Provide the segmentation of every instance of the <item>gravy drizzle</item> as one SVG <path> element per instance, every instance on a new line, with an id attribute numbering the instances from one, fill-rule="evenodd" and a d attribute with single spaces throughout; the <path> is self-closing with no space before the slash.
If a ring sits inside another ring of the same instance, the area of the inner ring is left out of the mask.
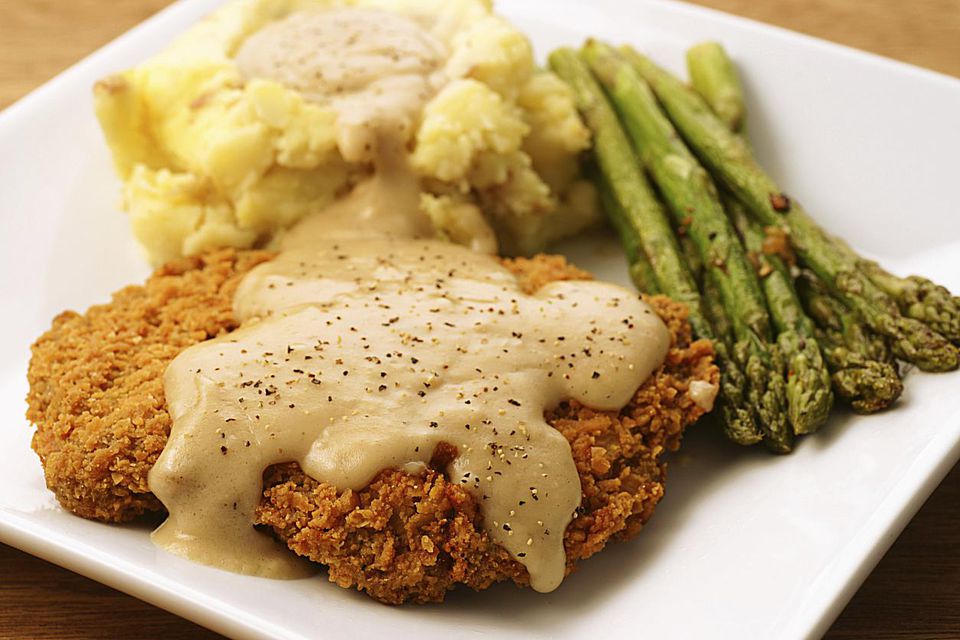
<path id="1" fill-rule="evenodd" d="M 496 258 L 426 237 L 430 230 L 417 206 L 415 178 L 406 170 L 403 151 L 407 129 L 385 116 L 390 110 L 372 109 L 368 118 L 343 125 L 371 129 L 375 176 L 329 210 L 304 221 L 285 238 L 279 257 L 254 269 L 243 279 L 233 302 L 240 329 L 186 349 L 169 365 L 163 382 L 173 425 L 168 443 L 149 477 L 150 486 L 171 515 L 152 537 L 159 546 L 191 559 L 238 572 L 275 577 L 303 576 L 304 566 L 293 554 L 253 527 L 254 511 L 262 495 L 262 471 L 276 463 L 296 461 L 309 476 L 343 490 L 364 488 L 382 468 L 424 469 L 439 442 L 453 444 L 459 453 L 444 472 L 478 498 L 488 534 L 528 569 L 534 589 L 547 592 L 557 587 L 565 574 L 563 534 L 582 498 L 579 477 L 566 439 L 544 421 L 544 412 L 571 398 L 596 409 L 620 409 L 665 357 L 670 337 L 662 322 L 635 293 L 602 282 L 555 282 L 528 296 Z M 311 20 L 331 19 L 339 29 L 359 20 L 359 31 L 373 37 L 368 21 L 382 14 L 365 10 L 341 9 L 309 13 Z M 386 66 L 382 73 L 432 75 L 438 66 L 425 63 L 414 70 Z M 397 28 L 385 32 L 405 43 L 427 41 Z M 364 86 L 351 88 L 351 101 L 381 80 L 371 75 Z M 283 38 L 282 21 L 262 33 Z M 257 59 L 249 42 L 239 56 Z M 271 46 L 265 35 L 258 46 Z"/>

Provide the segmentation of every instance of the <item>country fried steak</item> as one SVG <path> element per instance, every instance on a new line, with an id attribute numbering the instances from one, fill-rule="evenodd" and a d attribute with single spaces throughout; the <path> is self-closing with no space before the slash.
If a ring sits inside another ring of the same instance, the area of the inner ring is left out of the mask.
<path id="1" fill-rule="evenodd" d="M 64 507 L 82 517 L 111 522 L 127 521 L 164 508 L 148 489 L 147 475 L 165 445 L 172 424 L 164 400 L 163 374 L 170 361 L 186 347 L 236 329 L 231 300 L 239 281 L 252 267 L 273 257 L 269 252 L 224 250 L 201 257 L 178 260 L 161 268 L 142 286 L 130 286 L 116 293 L 110 303 L 93 307 L 85 314 L 64 312 L 34 345 L 29 370 L 28 418 L 36 427 L 32 445 L 43 463 L 47 485 Z M 354 587 L 385 603 L 442 601 L 446 592 L 460 583 L 479 590 L 506 579 L 523 586 L 530 582 L 525 568 L 491 540 L 483 527 L 479 502 L 467 489 L 446 479 L 443 470 L 457 451 L 441 445 L 435 450 L 429 471 L 415 475 L 395 469 L 383 469 L 365 489 L 341 491 L 306 476 L 295 463 L 274 466 L 265 471 L 263 497 L 256 513 L 257 524 L 270 530 L 296 553 L 327 566 L 330 580 L 345 588 Z M 657 295 L 647 300 L 668 326 L 672 340 L 665 363 L 637 391 L 632 401 L 620 412 L 595 411 L 574 402 L 563 403 L 546 417 L 569 441 L 582 486 L 581 509 L 564 534 L 568 574 L 577 562 L 601 550 L 610 539 L 628 539 L 638 533 L 664 494 L 665 465 L 660 455 L 678 447 L 684 430 L 704 413 L 688 391 L 692 381 L 719 382 L 710 342 L 692 340 L 684 306 Z M 590 278 L 555 255 L 503 261 L 529 292 L 555 280 Z"/>

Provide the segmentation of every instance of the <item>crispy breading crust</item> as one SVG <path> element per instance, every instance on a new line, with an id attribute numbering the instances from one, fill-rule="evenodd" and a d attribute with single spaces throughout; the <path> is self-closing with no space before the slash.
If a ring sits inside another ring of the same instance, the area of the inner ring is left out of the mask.
<path id="1" fill-rule="evenodd" d="M 83 517 L 120 522 L 163 507 L 147 488 L 147 473 L 162 450 L 171 427 L 163 396 L 163 373 L 168 363 L 184 348 L 236 328 L 230 305 L 238 281 L 249 269 L 272 256 L 265 252 L 227 250 L 166 265 L 144 284 L 120 290 L 109 304 L 92 307 L 84 316 L 66 311 L 54 320 L 53 327 L 34 344 L 29 371 L 28 419 L 38 426 L 32 444 L 43 462 L 47 484 L 64 507 Z M 267 469 L 257 519 L 299 554 L 329 566 L 329 579 L 344 587 L 355 587 L 386 603 L 439 601 L 458 583 L 480 590 L 505 579 L 525 586 L 529 581 L 525 568 L 489 539 L 483 528 L 480 508 L 470 492 L 446 480 L 441 470 L 451 458 L 441 446 L 434 455 L 434 468 L 421 476 L 385 469 L 362 491 L 341 491 L 307 477 L 294 462 Z M 580 512 L 563 534 L 570 572 L 577 561 L 601 550 L 609 539 L 635 536 L 663 494 L 665 467 L 659 455 L 678 446 L 684 428 L 703 415 L 686 390 L 693 379 L 717 383 L 718 374 L 709 342 L 692 342 L 683 306 L 657 296 L 648 300 L 667 324 L 673 339 L 666 362 L 637 392 L 632 402 L 621 412 L 594 411 L 574 403 L 564 403 L 546 418 L 569 439 L 584 492 Z M 589 277 L 554 255 L 505 262 L 529 292 L 553 280 Z"/>
<path id="2" fill-rule="evenodd" d="M 92 307 L 83 315 L 68 311 L 56 317 L 51 328 L 34 343 L 29 367 L 28 420 L 37 426 L 32 445 L 43 462 L 47 485 L 65 508 L 83 517 L 109 521 L 124 521 L 163 507 L 147 488 L 147 474 L 165 445 L 170 429 L 170 418 L 166 410 L 163 389 L 163 373 L 168 363 L 185 348 L 236 328 L 231 306 L 233 293 L 242 275 L 273 255 L 265 252 L 235 252 L 231 250 L 173 262 L 157 270 L 143 286 L 129 286 L 116 293 L 110 303 Z"/>

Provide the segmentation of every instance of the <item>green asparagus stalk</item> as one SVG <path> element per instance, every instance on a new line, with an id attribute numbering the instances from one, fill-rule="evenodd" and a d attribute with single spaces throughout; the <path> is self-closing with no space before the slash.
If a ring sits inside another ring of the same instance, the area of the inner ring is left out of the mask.
<path id="1" fill-rule="evenodd" d="M 756 426 L 757 421 L 748 404 L 748 399 L 744 394 L 747 384 L 746 375 L 733 360 L 733 334 L 728 315 L 724 309 L 720 298 L 719 291 L 711 277 L 705 275 L 703 296 L 704 308 L 715 329 L 715 336 L 713 342 L 717 362 L 721 369 L 718 397 L 718 410 L 725 435 L 731 440 L 742 445 L 753 445 L 763 440 L 763 435 Z"/>
<path id="2" fill-rule="evenodd" d="M 791 423 L 796 434 L 814 433 L 827 421 L 833 402 L 830 374 L 822 356 L 812 320 L 807 316 L 797 295 L 788 265 L 778 256 L 764 254 L 764 230 L 755 223 L 736 200 L 727 197 L 725 206 L 748 250 L 757 263 L 762 285 L 777 334 L 777 342 L 788 366 L 787 395 Z"/>
<path id="3" fill-rule="evenodd" d="M 756 162 L 746 142 L 728 129 L 712 112 L 700 96 L 647 58 L 628 48 L 624 51 L 635 67 L 651 86 L 677 128 L 713 175 L 745 205 L 752 216 L 763 225 L 781 227 L 790 234 L 792 246 L 805 264 L 827 283 L 832 293 L 857 313 L 858 317 L 875 331 L 889 338 L 895 355 L 927 371 L 944 371 L 956 369 L 960 360 L 957 349 L 946 338 L 918 320 L 903 316 L 895 302 L 860 271 L 856 260 L 839 248 L 798 204 L 790 200 Z"/>
<path id="4" fill-rule="evenodd" d="M 669 121 L 661 111 L 650 89 L 629 63 L 613 49 L 597 41 L 589 41 L 581 52 L 614 104 L 643 163 L 647 167 L 676 222 L 685 227 L 728 312 L 735 340 L 732 354 L 747 376 L 746 397 L 755 409 L 765 444 L 774 451 L 785 453 L 792 449 L 792 432 L 788 423 L 785 383 L 773 341 L 770 320 L 757 277 L 723 209 L 710 177 L 680 140 Z"/>
<path id="5" fill-rule="evenodd" d="M 703 281 L 701 292 L 705 311 L 716 333 L 716 340 L 723 342 L 727 350 L 731 349 L 734 341 L 732 325 L 723 304 L 717 285 L 712 277 L 706 277 Z"/>
<path id="6" fill-rule="evenodd" d="M 798 280 L 798 291 L 810 316 L 815 320 L 818 328 L 817 336 L 831 372 L 831 377 L 838 395 L 850 404 L 853 410 L 859 413 L 872 413 L 886 408 L 898 399 L 902 392 L 903 386 L 895 361 L 885 340 L 863 325 L 852 311 L 830 295 L 825 285 L 813 273 L 805 272 Z"/>
<path id="7" fill-rule="evenodd" d="M 661 293 L 656 284 L 656 278 L 651 266 L 645 255 L 641 252 L 637 256 L 634 261 L 629 267 L 629 272 L 632 280 L 637 286 L 639 290 L 650 295 L 657 295 Z"/>
<path id="8" fill-rule="evenodd" d="M 703 293 L 702 297 L 704 310 L 714 330 L 713 344 L 717 357 L 717 362 L 721 364 L 720 388 L 718 395 L 719 412 L 725 433 L 729 439 L 742 445 L 751 445 L 762 441 L 762 434 L 754 426 L 756 419 L 748 407 L 743 393 L 747 386 L 746 379 L 742 370 L 732 361 L 733 345 L 733 333 L 729 318 L 724 308 L 716 285 L 712 278 L 705 273 L 703 283 Z"/>
<path id="9" fill-rule="evenodd" d="M 678 223 L 674 225 L 674 230 L 677 237 L 680 248 L 691 272 L 697 284 L 702 287 L 703 281 L 704 267 L 703 262 L 695 245 L 689 235 L 686 224 Z"/>
<path id="10" fill-rule="evenodd" d="M 593 135 L 594 155 L 599 169 L 624 217 L 617 225 L 620 232 L 628 235 L 644 253 L 654 275 L 658 290 L 687 305 L 689 319 L 696 335 L 702 338 L 713 339 L 714 332 L 704 314 L 698 289 L 678 247 L 665 213 L 643 174 L 641 167 L 614 111 L 588 69 L 573 49 L 561 48 L 551 54 L 549 60 L 551 67 L 572 89 L 579 110 Z M 722 373 L 718 401 L 720 415 L 726 436 L 741 444 L 755 444 L 761 437 L 755 425 L 749 403 L 742 393 L 742 375 L 722 346 L 717 352 L 717 361 Z"/>
<path id="11" fill-rule="evenodd" d="M 736 68 L 722 45 L 716 42 L 704 42 L 694 46 L 687 51 L 686 57 L 688 70 L 692 87 L 701 95 L 716 115 L 730 130 L 739 133 L 744 128 L 746 111 L 743 90 Z"/>
<path id="12" fill-rule="evenodd" d="M 656 274 L 639 244 L 639 237 L 631 232 L 626 214 L 601 176 L 595 183 L 597 184 L 603 209 L 619 237 L 628 261 L 628 268 L 631 279 L 639 290 L 650 295 L 655 295 L 661 293 L 656 283 Z"/>
<path id="13" fill-rule="evenodd" d="M 745 119 L 744 101 L 739 93 L 740 84 L 734 67 L 721 48 L 719 57 L 715 48 L 708 43 L 703 43 L 688 51 L 687 57 L 689 69 L 696 65 L 702 68 L 697 71 L 699 80 L 697 89 L 703 94 L 709 94 L 712 98 L 706 98 L 715 112 L 722 111 L 726 114 L 725 120 L 731 129 L 741 128 Z M 732 326 L 723 305 L 718 288 L 712 278 L 701 278 L 701 290 L 706 312 L 716 331 L 719 338 L 731 346 L 733 341 Z M 736 96 L 732 90 L 738 91 Z M 686 236 L 686 228 L 682 228 Z"/>

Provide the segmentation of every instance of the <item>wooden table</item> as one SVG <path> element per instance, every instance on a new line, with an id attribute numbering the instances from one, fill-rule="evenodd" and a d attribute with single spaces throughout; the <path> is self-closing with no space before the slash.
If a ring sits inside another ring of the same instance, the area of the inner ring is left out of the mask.
<path id="1" fill-rule="evenodd" d="M 960 639 L 960 470 L 955 469 L 909 525 L 828 633 L 828 638 L 907 638 Z M 6 546 L 0 545 L 0 639 L 129 638 L 214 638 L 218 636 L 154 607 Z M 696 0 L 701 4 L 780 25 L 960 76 L 960 0 Z M 82 57 L 168 4 L 167 0 L 0 0 L 0 109 Z"/>

